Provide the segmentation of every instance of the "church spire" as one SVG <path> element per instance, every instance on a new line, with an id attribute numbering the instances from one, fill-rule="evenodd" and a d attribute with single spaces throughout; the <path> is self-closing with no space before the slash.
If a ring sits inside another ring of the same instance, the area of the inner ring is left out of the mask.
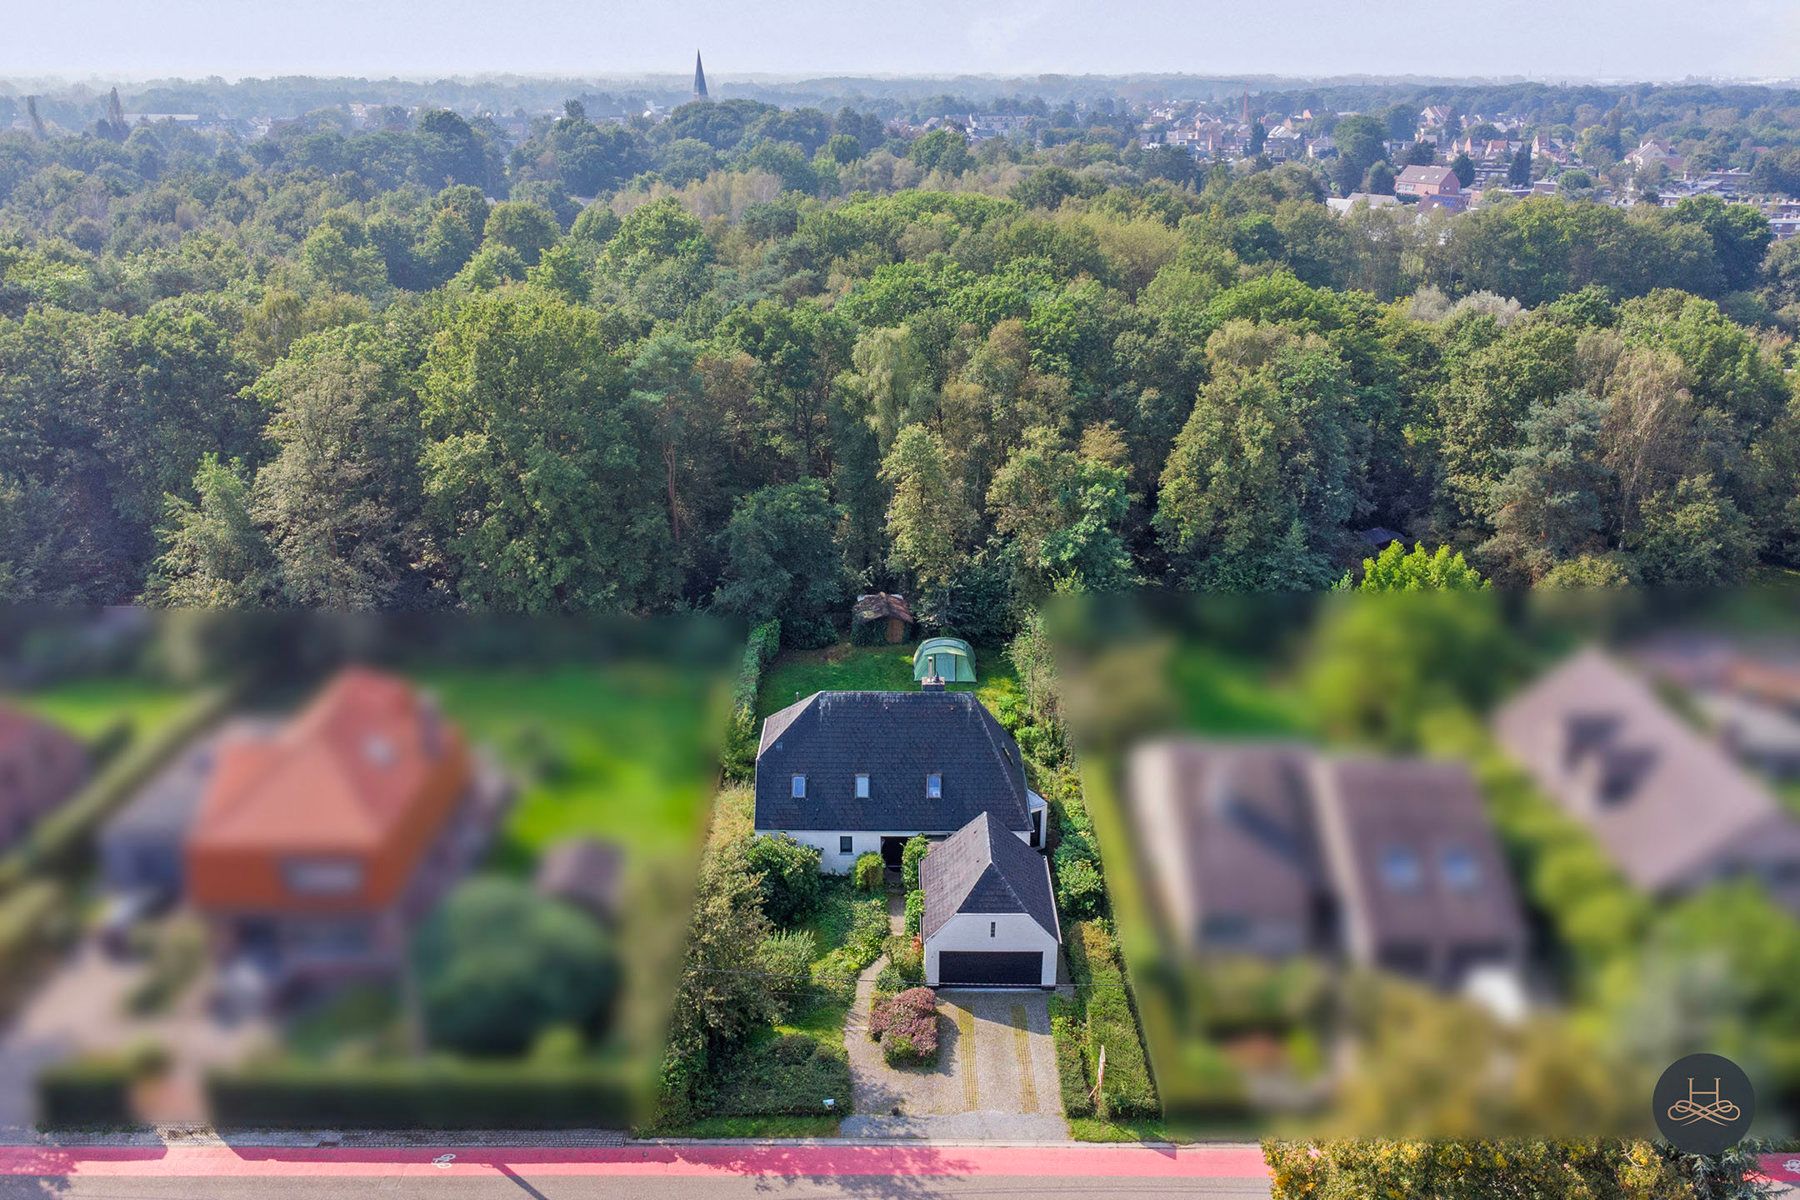
<path id="1" fill-rule="evenodd" d="M 707 86 L 702 64 L 700 53 L 697 49 L 694 72 L 693 99 L 697 101 L 708 99 Z"/>

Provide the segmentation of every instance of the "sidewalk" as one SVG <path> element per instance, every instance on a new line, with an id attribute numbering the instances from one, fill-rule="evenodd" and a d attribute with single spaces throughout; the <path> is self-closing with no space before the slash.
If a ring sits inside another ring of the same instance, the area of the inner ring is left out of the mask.
<path id="1" fill-rule="evenodd" d="M 1256 1146 L 1159 1147 L 1079 1144 L 1015 1146 L 938 1144 L 912 1140 L 902 1144 L 826 1144 L 813 1142 L 703 1143 L 637 1143 L 621 1147 L 560 1148 L 540 1147 L 293 1148 L 237 1144 L 146 1146 L 17 1146 L 0 1148 L 0 1175 L 210 1178 L 367 1178 L 429 1175 L 478 1176 L 527 1170 L 537 1175 L 569 1177 L 747 1175 L 791 1178 L 836 1176 L 1168 1178 L 1267 1179 L 1260 1151 Z"/>

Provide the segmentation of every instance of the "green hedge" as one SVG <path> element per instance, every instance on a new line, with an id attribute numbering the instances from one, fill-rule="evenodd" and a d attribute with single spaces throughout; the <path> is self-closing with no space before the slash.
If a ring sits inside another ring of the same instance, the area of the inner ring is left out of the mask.
<path id="1" fill-rule="evenodd" d="M 42 964 L 70 943 L 76 931 L 75 904 L 64 884 L 48 878 L 27 881 L 0 899 L 0 1018 L 11 1011 L 27 994 Z"/>
<path id="2" fill-rule="evenodd" d="M 91 859 L 94 835 L 106 819 L 135 793 L 141 785 L 195 735 L 222 715 L 235 694 L 231 688 L 213 688 L 200 693 L 154 735 L 135 739 L 112 759 L 79 793 L 35 825 L 22 844 L 0 861 L 0 894 L 10 890 L 32 875 L 74 873 L 86 867 Z"/>
<path id="3" fill-rule="evenodd" d="M 1124 977 L 1110 933 L 1099 924 L 1083 922 L 1076 926 L 1084 974 L 1089 978 L 1085 1002 L 1087 1033 L 1086 1060 L 1097 1073 L 1102 1046 L 1106 1052 L 1106 1065 L 1097 1106 L 1099 1115 L 1109 1119 L 1160 1115 L 1160 1107 L 1139 1036 Z"/>
<path id="4" fill-rule="evenodd" d="M 753 779 L 758 736 L 757 704 L 764 671 L 780 650 L 781 626 L 779 620 L 772 620 L 754 628 L 747 639 L 744 656 L 733 687 L 729 723 L 723 756 L 723 771 L 726 781 L 743 784 Z"/>
<path id="5" fill-rule="evenodd" d="M 83 1129 L 127 1126 L 134 1123 L 130 1102 L 131 1072 L 129 1065 L 119 1058 L 77 1060 L 47 1068 L 36 1080 L 38 1125 L 44 1129 Z"/>
<path id="6" fill-rule="evenodd" d="M 1675 1200 L 1696 1195 L 1677 1170 L 1649 1142 L 1614 1140 L 1583 1142 L 1503 1141 L 1433 1142 L 1368 1139 L 1291 1142 L 1270 1139 L 1262 1147 L 1270 1169 L 1273 1200 L 1363 1200 L 1367 1197 L 1430 1197 L 1434 1200 L 1490 1200 L 1494 1197 L 1528 1197 L 1536 1200 Z"/>
<path id="7" fill-rule="evenodd" d="M 602 1068 L 554 1067 L 528 1063 L 458 1063 L 434 1062 L 339 1066 L 287 1063 L 267 1064 L 209 1075 L 206 1086 L 213 1121 L 220 1126 L 246 1128 L 482 1129 L 522 1129 L 624 1127 L 633 1124 L 635 1091 L 621 1072 Z"/>

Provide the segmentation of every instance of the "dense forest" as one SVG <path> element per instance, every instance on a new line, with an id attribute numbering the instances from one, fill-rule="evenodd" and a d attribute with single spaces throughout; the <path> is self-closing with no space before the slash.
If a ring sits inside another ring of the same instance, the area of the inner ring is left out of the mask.
<path id="1" fill-rule="evenodd" d="M 786 109 L 744 99 L 684 105 L 660 123 L 592 120 L 578 100 L 510 146 L 489 122 L 428 109 L 361 133 L 322 113 L 250 142 L 161 123 L 40 140 L 0 133 L 0 599 L 33 602 L 636 611 L 705 607 L 755 620 L 778 613 L 794 639 L 820 637 L 857 589 L 906 591 L 937 623 L 987 637 L 1014 607 L 1051 593 L 1159 585 L 1241 590 L 1325 588 L 1356 567 L 1370 526 L 1453 547 L 1502 585 L 1715 584 L 1800 565 L 1800 424 L 1787 331 L 1800 309 L 1800 242 L 1775 244 L 1760 212 L 1707 199 L 1628 209 L 1542 197 L 1416 220 L 1412 208 L 1329 211 L 1330 178 L 1317 163 L 1196 168 L 1185 154 L 1143 150 L 1123 135 L 1124 107 L 1070 108 L 1067 137 L 970 145 L 953 129 L 899 139 L 876 112 Z"/>

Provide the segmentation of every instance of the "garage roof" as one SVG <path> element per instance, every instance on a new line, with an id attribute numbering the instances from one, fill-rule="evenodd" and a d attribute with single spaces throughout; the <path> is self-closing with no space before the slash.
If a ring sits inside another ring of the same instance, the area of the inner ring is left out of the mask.
<path id="1" fill-rule="evenodd" d="M 920 864 L 920 878 L 925 900 L 921 934 L 928 940 L 956 914 L 1025 913 L 1060 942 L 1060 931 L 1052 892 L 1047 858 L 983 812 L 947 839 L 933 847 Z"/>

